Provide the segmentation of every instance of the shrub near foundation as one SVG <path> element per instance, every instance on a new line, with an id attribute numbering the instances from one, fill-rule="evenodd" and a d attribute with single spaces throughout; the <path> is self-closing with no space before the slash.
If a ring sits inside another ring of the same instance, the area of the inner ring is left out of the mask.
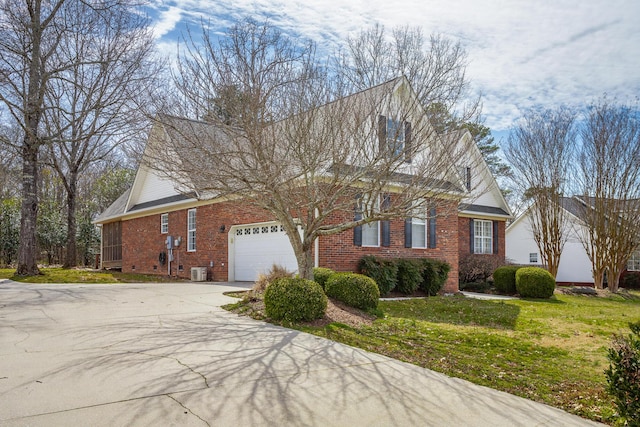
<path id="1" fill-rule="evenodd" d="M 397 262 L 398 270 L 396 290 L 404 294 L 409 295 L 413 294 L 418 288 L 423 280 L 422 271 L 423 269 L 421 260 L 407 259 L 399 259 Z"/>
<path id="2" fill-rule="evenodd" d="M 331 275 L 335 273 L 332 269 L 321 267 L 317 267 L 313 269 L 313 277 L 315 282 L 317 283 L 324 289 L 326 281 Z"/>
<path id="3" fill-rule="evenodd" d="M 520 296 L 526 298 L 549 298 L 553 295 L 555 288 L 555 278 L 546 270 L 539 267 L 524 267 L 517 270 L 515 277 L 516 277 L 516 289 Z"/>
<path id="4" fill-rule="evenodd" d="M 264 297 L 265 309 L 267 316 L 275 320 L 296 321 L 310 321 L 323 317 L 327 306 L 327 297 L 319 284 L 313 281 L 301 278 L 279 278 L 271 282 L 265 291 Z"/>
<path id="5" fill-rule="evenodd" d="M 358 268 L 361 273 L 373 279 L 378 287 L 380 295 L 384 296 L 394 289 L 397 284 L 398 266 L 395 261 L 386 259 L 379 259 L 372 255 L 365 256 L 359 261 Z"/>
<path id="6" fill-rule="evenodd" d="M 328 296 L 336 299 L 350 306 L 364 310 L 373 309 L 377 307 L 380 294 L 378 287 L 373 279 L 362 274 L 350 273 L 335 273 L 329 277 L 325 285 L 325 291 Z"/>
<path id="7" fill-rule="evenodd" d="M 421 289 L 430 296 L 436 296 L 445 285 L 451 267 L 447 262 L 439 260 L 426 258 L 422 260 L 423 267 L 422 274 L 422 281 L 420 284 L 420 289 Z"/>
<path id="8" fill-rule="evenodd" d="M 516 294 L 516 272 L 523 267 L 517 266 L 503 266 L 496 269 L 493 273 L 494 285 L 497 291 L 506 294 Z"/>

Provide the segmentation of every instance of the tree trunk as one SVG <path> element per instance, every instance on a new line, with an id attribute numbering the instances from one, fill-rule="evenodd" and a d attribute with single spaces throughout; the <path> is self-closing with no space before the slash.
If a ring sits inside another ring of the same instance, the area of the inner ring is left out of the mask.
<path id="1" fill-rule="evenodd" d="M 597 289 L 604 289 L 604 271 L 598 271 L 594 270 L 593 272 L 594 280 L 594 287 Z"/>
<path id="2" fill-rule="evenodd" d="M 34 275 L 38 275 L 40 272 L 37 265 L 37 254 L 36 227 L 38 207 L 38 144 L 32 140 L 34 136 L 25 135 L 22 152 L 23 163 L 22 178 L 22 194 L 20 236 L 20 241 L 18 251 L 18 262 L 16 274 L 21 276 Z"/>
<path id="3" fill-rule="evenodd" d="M 76 199 L 77 179 L 77 172 L 71 172 L 67 178 L 68 182 L 67 189 L 67 234 L 66 255 L 63 267 L 66 268 L 71 268 L 77 266 L 77 241 L 76 237 L 77 233 L 76 210 L 77 198 Z"/>
<path id="4" fill-rule="evenodd" d="M 313 280 L 313 274 L 314 262 L 312 249 L 313 245 L 305 243 L 302 245 L 303 249 L 302 253 L 296 253 L 296 257 L 298 265 L 299 276 L 306 279 Z"/>

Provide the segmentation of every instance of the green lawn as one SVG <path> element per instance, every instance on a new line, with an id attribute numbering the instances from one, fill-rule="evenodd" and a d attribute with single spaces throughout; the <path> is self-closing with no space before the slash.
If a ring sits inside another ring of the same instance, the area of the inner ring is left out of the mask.
<path id="1" fill-rule="evenodd" d="M 475 300 L 462 297 L 436 297 L 403 301 L 380 302 L 380 308 L 386 316 L 375 321 L 373 325 L 356 329 L 335 323 L 321 328 L 297 327 L 302 330 L 337 341 L 412 363 L 470 381 L 558 407 L 583 417 L 612 424 L 616 423 L 615 409 L 605 391 L 606 382 L 603 371 L 608 366 L 606 351 L 613 333 L 628 333 L 628 322 L 640 319 L 640 294 L 636 293 L 629 300 L 616 296 L 609 298 L 558 295 L 549 300 L 520 300 L 498 301 Z"/>
<path id="2" fill-rule="evenodd" d="M 85 269 L 41 268 L 41 275 L 33 276 L 15 276 L 15 269 L 0 269 L 0 279 L 10 279 L 16 281 L 27 283 L 117 283 L 158 282 L 175 281 L 180 279 L 172 278 L 161 275 L 149 275 L 115 272 L 117 271 L 101 271 Z"/>

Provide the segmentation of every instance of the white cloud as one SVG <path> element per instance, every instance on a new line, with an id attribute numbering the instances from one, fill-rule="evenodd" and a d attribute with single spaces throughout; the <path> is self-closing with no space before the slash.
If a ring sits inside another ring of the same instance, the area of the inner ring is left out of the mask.
<path id="1" fill-rule="evenodd" d="M 640 3 L 632 0 L 559 0 L 480 2 L 472 0 L 400 0 L 393 2 L 378 0 L 350 0 L 342 2 L 315 0 L 187 0 L 173 3 L 162 12 L 156 30 L 160 36 L 169 34 L 179 22 L 183 24 L 187 21 L 198 23 L 202 17 L 221 29 L 243 16 L 268 15 L 273 22 L 285 31 L 295 32 L 318 42 L 321 48 L 332 49 L 349 35 L 376 22 L 389 26 L 400 25 L 419 25 L 428 33 L 436 32 L 461 40 L 469 54 L 468 76 L 473 87 L 484 95 L 484 111 L 487 125 L 498 131 L 508 129 L 524 109 L 539 105 L 552 106 L 561 104 L 584 105 L 605 93 L 625 99 L 638 95 L 640 88 L 640 33 L 637 29 L 637 18 L 640 14 Z"/>

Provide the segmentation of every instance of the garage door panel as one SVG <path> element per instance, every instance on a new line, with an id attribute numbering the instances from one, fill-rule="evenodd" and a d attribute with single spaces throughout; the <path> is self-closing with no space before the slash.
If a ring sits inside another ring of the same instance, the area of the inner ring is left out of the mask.
<path id="1" fill-rule="evenodd" d="M 259 274 L 267 271 L 275 264 L 282 266 L 293 272 L 297 271 L 297 262 L 287 235 L 277 223 L 265 225 L 258 225 L 238 227 L 235 231 L 234 252 L 234 275 L 236 281 L 254 281 Z"/>

